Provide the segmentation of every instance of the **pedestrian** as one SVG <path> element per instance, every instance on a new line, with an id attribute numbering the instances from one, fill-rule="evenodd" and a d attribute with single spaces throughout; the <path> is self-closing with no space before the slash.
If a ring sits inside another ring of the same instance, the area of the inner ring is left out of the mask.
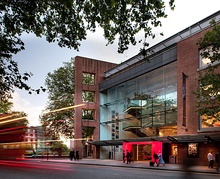
<path id="1" fill-rule="evenodd" d="M 130 153 L 130 163 L 133 162 L 134 162 L 133 159 L 133 154 L 131 150 Z"/>
<path id="2" fill-rule="evenodd" d="M 208 168 L 213 168 L 214 160 L 214 156 L 212 150 L 210 150 L 209 154 L 208 152 L 207 158 L 209 162 Z"/>
<path id="3" fill-rule="evenodd" d="M 80 151 L 76 150 L 76 160 L 79 160 L 79 152 Z"/>
<path id="4" fill-rule="evenodd" d="M 123 163 L 125 163 L 126 159 L 125 151 L 123 151 Z"/>
<path id="5" fill-rule="evenodd" d="M 75 153 L 74 149 L 72 150 L 73 152 L 73 159 L 76 160 Z"/>
<path id="6" fill-rule="evenodd" d="M 158 156 L 155 152 L 155 150 L 153 155 L 154 161 L 154 162 L 158 167 L 157 159 L 158 161 Z"/>
<path id="7" fill-rule="evenodd" d="M 162 156 L 162 154 L 159 150 L 158 157 L 158 167 L 160 164 L 164 164 L 162 165 L 165 166 L 165 163 Z"/>
<path id="8" fill-rule="evenodd" d="M 73 158 L 73 150 L 71 150 L 69 154 L 70 159 L 72 162 Z"/>
<path id="9" fill-rule="evenodd" d="M 216 154 L 215 161 L 216 159 L 217 168 L 216 166 L 216 171 L 219 172 L 220 164 L 220 155 L 218 151 Z"/>
<path id="10" fill-rule="evenodd" d="M 128 149 L 126 153 L 127 164 L 130 163 L 130 152 L 128 152 Z"/>
<path id="11" fill-rule="evenodd" d="M 36 152 L 37 151 L 33 150 L 33 157 L 36 158 Z"/>

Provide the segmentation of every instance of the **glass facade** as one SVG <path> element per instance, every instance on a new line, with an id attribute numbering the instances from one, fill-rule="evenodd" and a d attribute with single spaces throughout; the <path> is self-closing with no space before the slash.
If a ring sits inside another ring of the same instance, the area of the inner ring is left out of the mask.
<path id="1" fill-rule="evenodd" d="M 101 116 L 106 116 L 103 118 L 101 118 L 101 123 L 111 123 L 118 122 L 122 123 L 122 129 L 126 131 L 126 128 L 135 127 L 145 128 L 150 127 L 157 127 L 169 125 L 177 125 L 177 77 L 176 72 L 177 64 L 178 63 L 174 62 L 167 65 L 154 70 L 138 77 L 134 79 L 123 83 L 107 90 L 106 94 L 102 94 L 101 105 Z"/>

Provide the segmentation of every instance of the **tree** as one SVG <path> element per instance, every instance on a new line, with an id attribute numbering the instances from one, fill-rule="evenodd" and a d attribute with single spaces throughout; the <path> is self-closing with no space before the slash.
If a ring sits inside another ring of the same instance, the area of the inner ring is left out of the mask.
<path id="1" fill-rule="evenodd" d="M 69 154 L 69 150 L 67 146 L 61 141 L 54 141 L 50 143 L 50 149 L 52 152 L 56 152 L 54 151 L 58 152 L 58 154 L 60 157 L 62 153 L 63 153 L 67 155 Z"/>
<path id="2" fill-rule="evenodd" d="M 1 114 L 5 113 L 9 111 L 13 105 L 13 103 L 6 99 L 2 99 L 1 101 L 0 99 L 0 114 Z"/>
<path id="3" fill-rule="evenodd" d="M 48 94 L 48 103 L 44 113 L 43 114 L 40 118 L 41 122 L 46 128 L 47 135 L 52 136 L 53 136 L 54 139 L 59 138 L 60 134 L 64 135 L 69 138 L 73 138 L 74 126 L 74 119 L 73 121 L 74 112 L 73 108 L 67 108 L 69 107 L 73 107 L 74 105 L 74 59 L 71 59 L 70 62 L 65 62 L 63 67 L 61 67 L 56 70 L 52 73 L 48 73 L 45 82 L 47 88 Z"/>
<path id="4" fill-rule="evenodd" d="M 220 121 L 220 69 L 219 71 L 220 62 L 219 64 L 220 58 L 220 24 L 217 24 L 213 19 L 212 23 L 211 21 L 212 29 L 206 32 L 204 36 L 205 37 L 200 38 L 198 42 L 199 47 L 202 49 L 201 55 L 202 57 L 210 60 L 210 63 L 206 69 L 199 72 L 198 81 L 199 79 L 199 87 L 195 93 L 197 97 L 197 108 L 200 115 L 210 116 L 211 118 L 215 118 L 214 123 L 216 120 Z"/>
<path id="5" fill-rule="evenodd" d="M 0 3 L 0 59 L 0 93 L 3 97 L 13 91 L 13 87 L 27 90 L 31 94 L 34 90 L 38 93 L 45 88 L 41 87 L 36 90 L 27 85 L 26 82 L 32 75 L 31 73 L 27 73 L 21 74 L 16 62 L 12 58 L 12 56 L 25 49 L 25 45 L 21 38 L 23 33 L 32 33 L 39 37 L 46 37 L 47 42 L 57 42 L 60 47 L 68 47 L 79 51 L 80 42 L 86 39 L 87 31 L 95 32 L 97 27 L 102 28 L 104 31 L 103 37 L 107 39 L 108 44 L 112 44 L 117 38 L 118 42 L 118 52 L 122 53 L 127 50 L 130 44 L 143 43 L 143 53 L 148 45 L 147 40 L 148 37 L 155 37 L 152 28 L 162 25 L 160 19 L 167 17 L 165 4 L 164 0 L 99 0 L 84 1 L 78 0 L 67 0 L 53 1 L 37 0 L 33 1 L 27 0 L 20 0 L 16 1 L 12 0 L 2 0 Z M 136 35 L 141 31 L 144 31 L 143 39 L 136 39 Z M 169 6 L 174 10 L 174 0 L 169 0 Z"/>

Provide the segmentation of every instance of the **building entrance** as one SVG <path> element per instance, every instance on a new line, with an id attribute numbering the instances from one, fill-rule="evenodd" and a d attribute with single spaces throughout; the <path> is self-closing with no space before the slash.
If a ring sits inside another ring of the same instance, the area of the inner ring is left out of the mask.
<path id="1" fill-rule="evenodd" d="M 123 150 L 124 152 L 128 151 L 133 153 L 132 158 L 135 162 L 136 161 L 151 160 L 153 156 L 154 151 L 155 152 L 157 153 L 162 152 L 162 142 L 124 142 L 123 145 Z"/>
<path id="2" fill-rule="evenodd" d="M 152 145 L 150 144 L 133 144 L 132 147 L 133 156 L 133 160 L 136 161 L 151 160 L 152 152 Z"/>

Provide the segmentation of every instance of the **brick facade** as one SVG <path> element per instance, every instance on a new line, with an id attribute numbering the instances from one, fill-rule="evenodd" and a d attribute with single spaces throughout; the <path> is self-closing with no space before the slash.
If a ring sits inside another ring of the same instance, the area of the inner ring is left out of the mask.
<path id="1" fill-rule="evenodd" d="M 196 96 L 192 93 L 198 88 L 198 81 L 196 80 L 198 76 L 198 72 L 197 71 L 199 68 L 199 46 L 195 44 L 197 43 L 199 38 L 200 38 L 204 35 L 204 31 L 203 31 L 188 38 L 179 42 L 177 45 L 177 57 L 178 69 L 177 73 L 178 77 L 177 84 L 178 97 L 177 95 L 178 103 L 178 135 L 191 134 L 195 134 L 197 133 L 198 125 L 198 115 L 196 111 L 196 107 L 195 104 L 196 100 Z M 182 126 L 183 116 L 183 100 L 182 85 L 183 81 L 182 78 L 183 72 L 186 76 L 186 126 Z"/>
<path id="2" fill-rule="evenodd" d="M 79 157 L 87 156 L 86 151 L 83 151 L 82 140 L 82 127 L 94 127 L 93 141 L 94 140 L 99 140 L 100 138 L 99 130 L 100 124 L 100 103 L 99 88 L 99 84 L 103 79 L 104 81 L 103 74 L 103 73 L 111 68 L 113 68 L 117 64 L 96 60 L 78 56 L 76 57 L 75 58 L 75 105 L 84 104 L 84 106 L 79 107 L 75 108 L 75 114 L 74 118 L 75 122 L 74 133 L 75 133 L 74 148 L 80 151 L 78 152 L 84 156 L 79 155 L 81 156 Z M 91 85 L 83 84 L 82 81 L 82 72 L 94 74 L 95 78 L 95 85 Z M 90 91 L 95 93 L 95 96 L 94 103 L 83 103 L 82 98 L 82 93 L 85 89 L 85 91 Z M 95 120 L 82 120 L 82 109 L 94 109 L 95 111 Z M 94 156 L 96 151 L 95 150 L 93 154 Z"/>
<path id="3" fill-rule="evenodd" d="M 200 134 L 209 135 L 218 132 L 218 129 L 214 130 L 206 131 L 200 130 L 200 121 L 199 116 L 197 111 L 196 113 L 196 95 L 192 93 L 198 88 L 198 81 L 199 59 L 199 45 L 196 44 L 199 38 L 203 37 L 205 33 L 208 29 L 202 31 L 187 38 L 179 42 L 178 42 L 177 46 L 178 52 L 177 51 L 178 57 L 178 68 L 177 73 L 178 77 L 177 84 L 178 97 L 177 95 L 178 103 L 178 115 L 177 132 L 178 136 L 189 135 L 195 135 Z M 218 152 L 220 146 L 218 142 L 199 142 L 199 154 L 198 158 L 186 158 L 187 150 L 187 143 L 183 144 L 178 144 L 178 163 L 182 163 L 186 162 L 188 164 L 204 165 L 208 165 L 207 154 L 212 149 L 214 154 Z M 182 78 L 183 72 L 186 76 L 186 105 L 185 103 L 186 109 L 186 125 L 184 126 L 182 125 L 183 117 L 183 95 L 182 88 L 183 80 Z"/>

